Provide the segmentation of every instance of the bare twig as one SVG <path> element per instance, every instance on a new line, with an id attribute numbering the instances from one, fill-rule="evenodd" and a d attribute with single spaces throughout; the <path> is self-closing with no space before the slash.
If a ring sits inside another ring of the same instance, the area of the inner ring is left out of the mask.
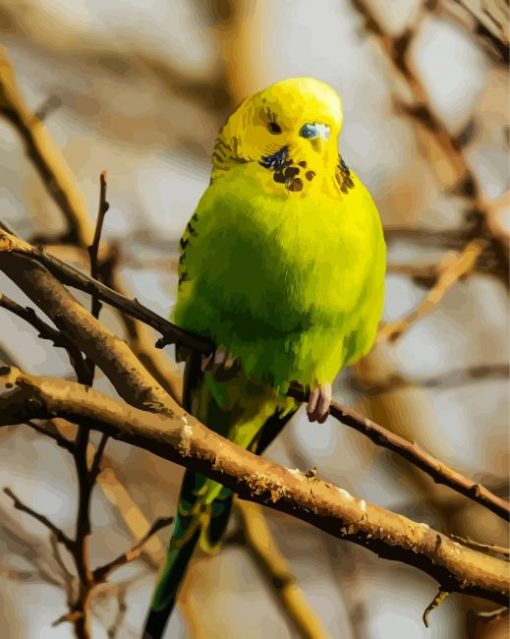
<path id="1" fill-rule="evenodd" d="M 235 503 L 242 520 L 242 536 L 257 565 L 269 579 L 272 589 L 294 627 L 298 630 L 299 634 L 306 639 L 326 639 L 328 635 L 322 624 L 310 608 L 301 590 L 290 572 L 286 562 L 276 545 L 265 521 L 261 508 L 256 504 L 237 499 Z"/>
<path id="2" fill-rule="evenodd" d="M 53 439 L 59 447 L 63 448 L 69 452 L 73 453 L 75 448 L 74 443 L 61 435 L 56 427 L 53 426 L 50 420 L 43 424 L 36 423 L 32 421 L 28 420 L 24 422 L 34 430 Z"/>
<path id="3" fill-rule="evenodd" d="M 50 532 L 54 534 L 58 541 L 64 545 L 71 553 L 74 550 L 73 541 L 58 527 L 46 517 L 23 503 L 13 492 L 10 488 L 7 487 L 2 490 L 13 502 L 14 508 L 31 516 L 45 526 Z"/>
<path id="4" fill-rule="evenodd" d="M 510 548 L 494 544 L 481 543 L 468 538 L 453 534 L 450 534 L 450 537 L 468 547 L 496 554 L 503 555 L 510 558 Z"/>
<path id="5" fill-rule="evenodd" d="M 470 242 L 457 256 L 446 258 L 438 268 L 439 275 L 437 281 L 420 304 L 402 319 L 384 325 L 379 332 L 377 341 L 388 341 L 393 342 L 400 338 L 404 333 L 418 321 L 435 309 L 449 289 L 460 279 L 470 272 L 487 244 L 484 240 L 477 239 Z"/>
<path id="6" fill-rule="evenodd" d="M 499 497 L 480 484 L 469 479 L 444 464 L 425 451 L 418 444 L 410 442 L 386 429 L 352 409 L 333 401 L 331 408 L 331 414 L 343 423 L 366 436 L 377 445 L 393 451 L 425 472 L 437 483 L 446 485 L 474 501 L 484 506 L 505 520 L 510 521 L 510 504 L 505 500 Z M 291 388 L 292 395 L 296 397 L 296 395 Z"/>
<path id="7" fill-rule="evenodd" d="M 441 605 L 451 593 L 440 588 L 434 598 L 424 611 L 423 616 L 423 622 L 428 629 L 429 625 L 429 617 L 430 613 Z"/>
<path id="8" fill-rule="evenodd" d="M 109 208 L 109 204 L 106 198 L 106 191 L 107 187 L 106 176 L 106 170 L 100 174 L 100 194 L 97 219 L 92 243 L 88 248 L 90 259 L 90 271 L 91 277 L 97 280 L 99 279 L 99 263 L 98 259 L 101 236 L 105 216 Z M 92 297 L 92 307 L 91 312 L 94 317 L 98 319 L 101 306 L 99 299 L 94 294 Z"/>
<path id="9" fill-rule="evenodd" d="M 111 572 L 124 565 L 138 558 L 141 554 L 144 545 L 157 533 L 164 528 L 170 525 L 173 521 L 173 517 L 167 517 L 165 518 L 160 518 L 154 522 L 147 532 L 135 545 L 106 564 L 97 568 L 93 572 L 93 579 L 95 584 L 105 581 Z"/>
<path id="10" fill-rule="evenodd" d="M 51 197 L 60 208 L 66 219 L 68 226 L 69 236 L 83 246 L 87 246 L 92 236 L 85 199 L 75 184 L 74 178 L 60 151 L 48 134 L 44 125 L 27 107 L 16 84 L 14 74 L 6 51 L 2 48 L 0 52 L 0 112 L 15 128 L 23 140 L 28 154 L 39 174 Z M 58 181 L 54 178 L 58 174 Z"/>
<path id="11" fill-rule="evenodd" d="M 470 203 L 466 215 L 466 221 L 471 228 L 468 239 L 482 238 L 488 241 L 487 247 L 493 251 L 494 259 L 493 272 L 508 285 L 508 256 L 510 244 L 510 235 L 497 225 L 498 231 L 494 233 L 494 204 L 482 195 L 477 177 L 468 161 L 464 145 L 448 128 L 437 114 L 432 105 L 426 88 L 414 68 L 410 53 L 413 40 L 422 21 L 427 16 L 428 8 L 427 3 L 423 3 L 414 24 L 410 26 L 401 34 L 394 36 L 388 34 L 367 0 L 352 0 L 353 5 L 363 18 L 366 28 L 377 42 L 401 80 L 405 82 L 412 97 L 410 102 L 397 101 L 395 106 L 399 112 L 406 115 L 418 124 L 419 130 L 431 144 L 435 152 L 430 154 L 430 160 L 443 185 L 450 186 Z M 437 161 L 439 153 L 441 161 Z"/>
<path id="12" fill-rule="evenodd" d="M 172 324 L 143 305 L 136 299 L 130 299 L 62 261 L 40 248 L 35 247 L 5 230 L 1 230 L 4 225 L 0 224 L 0 251 L 12 254 L 29 257 L 44 265 L 62 283 L 97 297 L 117 309 L 143 322 L 158 331 L 164 337 L 159 341 L 158 346 L 174 343 L 182 344 L 198 352 L 209 353 L 214 349 L 214 345 L 203 338 L 198 338 Z"/>
<path id="13" fill-rule="evenodd" d="M 33 308 L 27 307 L 23 307 L 0 292 L 0 306 L 14 314 L 33 326 L 38 331 L 39 337 L 52 341 L 56 347 L 64 348 L 67 352 L 72 366 L 76 370 L 79 377 L 85 374 L 86 370 L 85 362 L 80 351 L 71 340 L 67 339 L 65 335 L 42 320 L 37 314 Z"/>

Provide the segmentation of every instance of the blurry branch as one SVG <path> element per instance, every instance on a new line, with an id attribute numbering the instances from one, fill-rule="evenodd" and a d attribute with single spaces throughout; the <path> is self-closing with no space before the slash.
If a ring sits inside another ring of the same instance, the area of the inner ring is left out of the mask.
<path id="1" fill-rule="evenodd" d="M 0 292 L 0 307 L 14 314 L 33 326 L 38 332 L 39 337 L 52 341 L 55 346 L 63 348 L 67 351 L 72 367 L 82 374 L 86 373 L 86 366 L 80 350 L 62 333 L 49 325 L 40 318 L 32 307 L 23 307 Z"/>
<path id="2" fill-rule="evenodd" d="M 374 383 L 370 385 L 360 384 L 355 377 L 350 377 L 347 382 L 352 390 L 371 396 L 388 393 L 412 385 L 416 385 L 422 388 L 433 388 L 446 389 L 485 380 L 507 380 L 510 376 L 510 364 L 505 363 L 501 364 L 478 365 L 464 368 L 454 369 L 443 374 L 425 379 L 404 379 L 398 374 L 391 376 L 383 383 Z"/>
<path id="3" fill-rule="evenodd" d="M 29 515 L 38 521 L 48 529 L 56 538 L 62 544 L 72 553 L 73 547 L 73 541 L 59 528 L 46 517 L 26 505 L 14 494 L 10 488 L 4 488 L 4 492 L 13 502 L 14 508 Z"/>
<path id="4" fill-rule="evenodd" d="M 112 624 L 108 629 L 107 634 L 108 639 L 114 639 L 118 636 L 117 632 L 118 633 L 121 627 L 127 610 L 126 595 L 126 587 L 121 585 L 118 590 L 117 597 L 117 613 L 114 620 Z"/>
<path id="5" fill-rule="evenodd" d="M 510 59 L 508 9 L 508 3 L 504 0 L 441 0 L 440 6 L 444 13 L 473 33 L 473 34 L 497 62 L 508 65 Z"/>
<path id="6" fill-rule="evenodd" d="M 73 382 L 24 374 L 13 368 L 3 368 L 0 383 L 11 390 L 0 395 L 0 424 L 7 425 L 22 423 L 29 418 L 45 418 L 50 414 L 64 417 L 78 423 L 86 423 L 114 438 L 150 451 L 164 458 L 205 474 L 230 488 L 241 496 L 295 516 L 339 538 L 355 542 L 375 552 L 380 556 L 412 565 L 435 578 L 444 590 L 479 596 L 504 605 L 509 593 L 509 565 L 505 562 L 462 546 L 430 528 L 353 497 L 343 490 L 320 480 L 282 467 L 242 449 L 205 427 L 190 415 L 179 413 L 150 413 L 122 404 L 94 390 Z"/>
<path id="7" fill-rule="evenodd" d="M 18 520 L 14 518 L 10 512 L 2 508 L 0 515 L 0 528 L 2 544 L 8 547 L 10 552 L 21 557 L 32 566 L 41 581 L 61 588 L 64 584 L 58 569 L 58 564 L 48 556 L 47 549 L 47 545 L 30 529 L 21 525 Z M 7 555 L 3 551 L 2 555 Z"/>
<path id="8" fill-rule="evenodd" d="M 458 535 L 451 534 L 450 537 L 454 540 L 459 542 L 468 547 L 476 549 L 481 550 L 499 555 L 503 555 L 510 558 L 510 548 L 497 545 L 493 544 L 486 544 L 475 541 L 471 539 L 462 537 Z"/>
<path id="9" fill-rule="evenodd" d="M 0 112 L 15 128 L 24 142 L 28 155 L 50 195 L 59 207 L 66 221 L 68 229 L 65 237 L 60 239 L 83 248 L 88 248 L 94 235 L 94 231 L 84 198 L 68 165 L 60 150 L 48 133 L 43 123 L 27 106 L 16 83 L 14 72 L 5 49 L 0 47 Z M 154 376 L 173 397 L 180 397 L 180 383 L 173 369 L 153 349 L 146 328 L 131 318 L 121 314 L 130 343 L 134 350 Z M 118 262 L 118 251 L 106 244 L 103 248 L 104 259 L 95 265 L 96 273 L 118 290 L 125 291 L 124 286 L 119 275 L 114 268 Z M 100 212 L 102 206 L 106 206 L 106 185 L 101 185 Z"/>
<path id="10" fill-rule="evenodd" d="M 68 284 L 95 295 L 129 314 L 135 312 L 138 318 L 158 327 L 165 336 L 164 341 L 175 343 L 200 352 L 210 352 L 212 345 L 209 341 L 182 330 L 147 309 L 137 301 L 126 298 L 89 277 L 34 248 L 29 244 L 0 229 L 0 265 L 28 296 L 38 300 L 41 307 L 53 321 L 63 323 L 62 328 L 89 357 L 99 360 L 99 365 L 115 386 L 121 396 L 133 405 L 138 405 L 128 388 L 120 370 L 121 364 L 125 362 L 132 376 L 137 376 L 137 394 L 145 395 L 143 383 L 152 386 L 156 383 L 145 370 L 142 382 L 135 373 L 141 367 L 133 354 L 123 342 L 108 332 L 44 269 L 35 262 L 20 256 L 32 257 L 50 267 L 56 276 Z M 425 472 L 437 482 L 442 483 L 483 505 L 505 519 L 510 519 L 510 504 L 493 494 L 485 488 L 454 471 L 424 451 L 416 444 L 411 443 L 347 407 L 334 401 L 331 411 L 332 415 L 342 422 L 368 437 L 377 445 L 387 448 L 403 457 Z M 140 404 L 146 407 L 153 405 L 156 400 L 159 406 L 169 406 L 172 411 L 178 406 L 159 387 L 148 404 Z M 306 401 L 306 395 L 301 389 L 293 388 L 288 393 L 299 401 Z M 39 282 L 37 289 L 46 291 L 43 300 L 34 291 L 35 273 Z M 12 265 L 7 268 L 10 260 L 21 260 L 24 265 L 21 270 Z M 93 341 L 109 345 L 98 352 Z M 69 311 L 77 318 L 73 321 L 67 316 Z M 105 350 L 112 349 L 107 357 Z"/>
<path id="11" fill-rule="evenodd" d="M 100 35 L 93 30 L 85 30 L 77 26 L 75 21 L 67 19 L 62 11 L 52 11 L 50 21 L 47 9 L 43 9 L 35 3 L 30 4 L 30 11 L 26 11 L 26 3 L 1 3 L 0 8 L 0 24 L 3 31 L 24 39 L 24 43 L 32 47 L 34 56 L 45 54 L 64 56 L 69 61 L 79 61 L 80 65 L 86 65 L 96 73 L 102 72 L 115 77 L 121 76 L 131 83 L 136 76 L 150 75 L 171 95 L 180 95 L 221 116 L 231 100 L 220 72 L 215 72 L 202 75 L 184 70 L 181 64 L 173 62 L 172 57 L 158 54 L 152 46 L 144 46 L 143 42 L 135 41 L 129 37 L 122 39 L 117 32 L 114 42 L 108 35 Z M 43 32 L 41 24 L 47 25 L 51 21 L 51 36 Z"/>
<path id="12" fill-rule="evenodd" d="M 256 565 L 268 578 L 276 596 L 301 636 L 305 639 L 327 639 L 328 634 L 309 606 L 294 577 L 290 572 L 286 562 L 275 543 L 265 520 L 260 507 L 256 504 L 237 499 L 235 503 L 242 522 L 242 538 L 253 557 Z"/>
<path id="13" fill-rule="evenodd" d="M 105 496 L 108 500 L 116 509 L 130 533 L 134 539 L 140 539 L 144 536 L 145 532 L 150 526 L 149 522 L 135 502 L 124 485 L 118 479 L 114 469 L 106 458 L 103 458 L 101 471 L 98 476 L 97 481 Z M 164 556 L 164 549 L 162 544 L 157 537 L 154 536 L 146 542 L 141 550 L 143 557 L 148 565 L 152 568 L 158 568 Z M 90 443 L 88 448 L 91 448 L 91 454 L 95 454 L 95 450 Z"/>
<path id="14" fill-rule="evenodd" d="M 418 125 L 418 130 L 428 141 L 429 159 L 443 186 L 449 187 L 468 201 L 469 207 L 466 216 L 466 222 L 470 228 L 469 236 L 464 239 L 469 240 L 478 238 L 485 239 L 495 259 L 492 272 L 508 285 L 508 259 L 510 243 L 510 237 L 507 230 L 502 225 L 499 213 L 499 204 L 489 201 L 481 192 L 477 177 L 469 163 L 465 151 L 465 144 L 462 138 L 451 133 L 435 111 L 425 87 L 413 65 L 411 48 L 414 38 L 429 10 L 436 8 L 436 2 L 430 3 L 424 2 L 414 24 L 398 35 L 393 36 L 388 34 L 374 12 L 369 0 L 352 0 L 353 5 L 362 17 L 367 30 L 378 43 L 400 79 L 404 81 L 412 97 L 410 102 L 396 97 L 395 104 L 397 111 L 407 116 Z"/>
<path id="15" fill-rule="evenodd" d="M 387 341 L 394 342 L 418 321 L 435 309 L 449 289 L 460 279 L 466 275 L 475 267 L 477 260 L 483 251 L 487 243 L 483 240 L 473 240 L 456 256 L 448 256 L 439 264 L 437 280 L 422 302 L 405 317 L 395 322 L 388 323 L 381 328 L 378 335 L 378 341 Z"/>
<path id="16" fill-rule="evenodd" d="M 130 549 L 124 552 L 108 563 L 97 568 L 93 572 L 93 579 L 96 584 L 106 580 L 111 572 L 138 558 L 141 554 L 144 546 L 153 536 L 165 527 L 169 526 L 173 521 L 173 517 L 161 518 L 155 521 L 145 535 Z"/>
<path id="17" fill-rule="evenodd" d="M 74 577 L 65 564 L 60 553 L 60 549 L 58 543 L 58 539 L 56 535 L 52 534 L 50 536 L 50 541 L 54 557 L 60 570 L 64 582 L 64 586 L 66 593 L 66 601 L 69 608 L 72 608 L 74 597 L 73 586 L 75 581 Z"/>
<path id="18" fill-rule="evenodd" d="M 51 420 L 43 424 L 33 422 L 29 420 L 24 422 L 34 430 L 52 439 L 56 442 L 59 447 L 61 447 L 69 452 L 73 453 L 75 449 L 75 443 L 60 434 L 58 430 Z"/>
<path id="19" fill-rule="evenodd" d="M 48 134 L 43 123 L 27 108 L 16 84 L 12 68 L 5 49 L 0 48 L 0 112 L 17 130 L 25 145 L 27 153 L 40 174 L 42 180 L 52 198 L 60 208 L 66 219 L 68 227 L 68 236 L 83 246 L 88 246 L 92 237 L 86 203 L 82 195 L 76 187 L 73 175 L 58 148 Z M 58 181 L 54 178 L 58 174 Z"/>

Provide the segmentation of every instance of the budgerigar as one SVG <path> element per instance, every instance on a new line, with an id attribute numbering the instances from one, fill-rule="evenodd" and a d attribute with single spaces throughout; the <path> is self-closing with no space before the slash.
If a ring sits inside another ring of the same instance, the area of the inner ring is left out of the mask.
<path id="1" fill-rule="evenodd" d="M 274 84 L 244 101 L 228 120 L 219 135 L 213 151 L 211 180 L 180 242 L 179 287 L 173 318 L 178 326 L 211 339 L 219 347 L 207 362 L 190 353 L 186 355 L 184 406 L 203 423 L 243 447 L 260 452 L 296 410 L 298 404 L 285 395 L 291 382 L 297 382 L 310 393 L 307 409 L 310 421 L 324 421 L 329 411 L 332 381 L 341 369 L 367 353 L 373 343 L 382 310 L 384 292 L 385 246 L 378 212 L 369 193 L 338 152 L 338 141 L 343 119 L 340 97 L 329 85 L 312 78 L 291 78 Z M 150 607 L 144 638 L 159 639 L 174 605 L 180 584 L 197 541 L 206 552 L 216 548 L 227 524 L 232 501 L 231 491 L 203 475 L 186 471 L 170 546 Z"/>

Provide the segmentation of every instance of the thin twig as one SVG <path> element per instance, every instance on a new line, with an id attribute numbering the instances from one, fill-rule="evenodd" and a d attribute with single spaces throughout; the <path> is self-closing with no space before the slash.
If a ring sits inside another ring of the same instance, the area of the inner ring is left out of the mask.
<path id="1" fill-rule="evenodd" d="M 13 501 L 14 508 L 29 515 L 38 521 L 54 534 L 58 541 L 64 545 L 71 553 L 74 552 L 74 542 L 58 527 L 46 517 L 23 503 L 13 492 L 10 488 L 6 487 L 3 490 L 6 495 Z"/>
<path id="2" fill-rule="evenodd" d="M 100 440 L 98 447 L 95 451 L 92 463 L 90 469 L 90 479 L 93 483 L 97 477 L 101 469 L 101 464 L 105 448 L 108 441 L 108 435 L 103 433 Z"/>
<path id="3" fill-rule="evenodd" d="M 101 236 L 105 216 L 109 208 L 109 204 L 106 198 L 107 185 L 106 178 L 106 170 L 100 174 L 100 194 L 97 219 L 92 243 L 88 248 L 90 259 L 90 271 L 91 277 L 97 280 L 99 279 L 99 261 L 98 259 Z M 101 308 L 101 304 L 97 296 L 93 295 L 91 312 L 94 317 L 98 318 Z"/>
<path id="4" fill-rule="evenodd" d="M 34 309 L 29 307 L 23 307 L 0 292 L 0 306 L 19 317 L 31 325 L 38 331 L 39 337 L 52 341 L 56 347 L 64 348 L 67 352 L 71 364 L 76 371 L 78 376 L 85 374 L 86 368 L 85 361 L 80 350 L 60 331 L 50 326 L 39 317 Z"/>
<path id="5" fill-rule="evenodd" d="M 384 325 L 379 332 L 378 341 L 386 341 L 394 342 L 398 339 L 417 322 L 436 308 L 445 295 L 456 282 L 467 274 L 474 268 L 477 261 L 487 244 L 485 240 L 476 239 L 471 241 L 458 255 L 443 262 L 438 268 L 439 273 L 436 284 L 432 287 L 422 302 L 402 319 Z"/>
<path id="6" fill-rule="evenodd" d="M 447 591 L 440 588 L 434 598 L 425 610 L 422 617 L 424 625 L 429 629 L 429 617 L 430 613 L 441 605 L 451 593 Z"/>
<path id="7" fill-rule="evenodd" d="M 496 554 L 503 555 L 510 558 L 510 548 L 494 544 L 490 544 L 478 542 L 468 538 L 453 534 L 450 534 L 450 537 L 466 546 L 476 549 L 485 551 Z"/>
<path id="8" fill-rule="evenodd" d="M 59 447 L 63 448 L 69 452 L 73 453 L 75 448 L 74 442 L 69 440 L 60 434 L 56 428 L 51 426 L 51 421 L 47 421 L 44 425 L 34 422 L 28 419 L 25 423 L 29 426 L 34 430 L 44 435 L 49 437 L 55 441 Z"/>
<path id="9" fill-rule="evenodd" d="M 331 415 L 346 425 L 363 434 L 376 444 L 394 452 L 425 472 L 437 483 L 443 484 L 460 493 L 490 510 L 505 520 L 510 521 L 510 503 L 496 495 L 479 483 L 465 477 L 460 473 L 450 468 L 425 451 L 416 442 L 412 443 L 374 422 L 356 411 L 337 402 L 333 401 L 331 407 Z M 302 402 L 307 400 L 305 394 L 297 388 L 291 387 L 289 394 Z"/>
<path id="10" fill-rule="evenodd" d="M 118 590 L 117 599 L 117 613 L 114 620 L 112 624 L 107 631 L 107 635 L 108 639 L 115 639 L 122 625 L 127 609 L 126 597 L 127 593 L 127 586 L 121 585 Z"/>
<path id="11" fill-rule="evenodd" d="M 75 579 L 72 573 L 68 569 L 64 562 L 59 549 L 57 537 L 52 533 L 50 536 L 50 541 L 54 557 L 61 571 L 65 586 L 67 602 L 68 606 L 71 608 L 73 604 L 73 586 Z"/>
<path id="12" fill-rule="evenodd" d="M 133 547 L 121 554 L 111 561 L 104 565 L 97 568 L 93 571 L 93 579 L 95 584 L 105 581 L 111 572 L 124 565 L 138 558 L 142 551 L 143 547 L 149 539 L 162 529 L 172 524 L 174 517 L 158 518 L 151 526 L 147 532 Z"/>

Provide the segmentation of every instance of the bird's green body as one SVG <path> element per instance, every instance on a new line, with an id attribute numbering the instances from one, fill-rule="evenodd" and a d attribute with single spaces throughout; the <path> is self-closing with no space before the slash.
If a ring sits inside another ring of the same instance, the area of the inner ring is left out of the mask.
<path id="1" fill-rule="evenodd" d="M 342 198 L 319 193 L 312 197 L 278 197 L 263 189 L 264 168 L 241 165 L 208 187 L 198 206 L 193 224 L 194 235 L 189 234 L 183 265 L 187 278 L 182 284 L 174 314 L 177 325 L 209 338 L 240 360 L 247 375 L 266 382 L 271 387 L 285 390 L 290 381 L 297 381 L 306 386 L 332 380 L 344 365 L 366 353 L 373 342 L 381 313 L 385 254 L 379 217 L 369 193 L 351 172 L 354 187 Z"/>
<path id="2" fill-rule="evenodd" d="M 285 395 L 290 382 L 297 382 L 309 391 L 332 382 L 341 369 L 368 352 L 375 338 L 384 297 L 385 247 L 378 212 L 366 188 L 338 157 L 336 138 L 341 126 L 341 110 L 329 93 L 316 97 L 327 86 L 311 79 L 296 79 L 277 84 L 244 103 L 230 119 L 219 138 L 213 157 L 213 177 L 181 239 L 180 283 L 173 319 L 178 326 L 210 339 L 238 362 L 232 369 L 202 373 L 197 356 L 187 359 L 186 408 L 205 424 L 241 446 L 254 448 L 263 429 L 277 431 L 298 406 Z M 146 628 L 146 637 L 160 637 L 194 546 L 200 539 L 203 549 L 210 550 L 217 545 L 226 526 L 232 497 L 230 491 L 208 478 L 187 471 L 181 494 L 178 515 L 167 560 L 162 570 Z M 294 130 L 305 122 L 325 122 L 335 135 L 333 141 L 302 139 Z M 265 138 L 264 114 L 277 112 L 282 139 Z M 306 104 L 284 102 L 297 91 L 306 96 Z"/>

